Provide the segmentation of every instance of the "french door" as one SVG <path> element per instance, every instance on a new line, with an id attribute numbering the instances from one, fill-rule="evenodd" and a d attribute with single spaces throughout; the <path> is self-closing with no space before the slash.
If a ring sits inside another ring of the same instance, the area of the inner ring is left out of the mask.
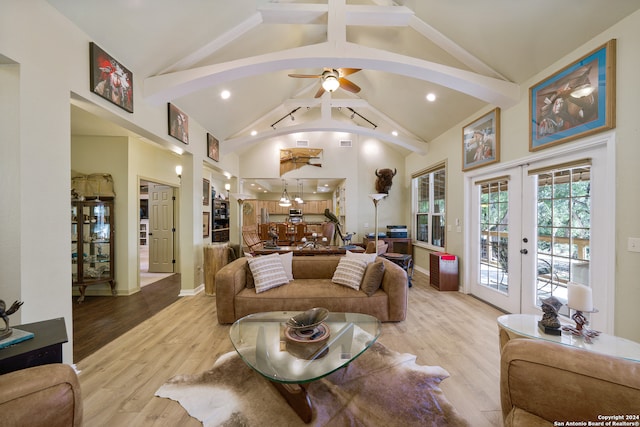
<path id="1" fill-rule="evenodd" d="M 590 286 L 601 313 L 593 317 L 592 324 L 604 329 L 612 327 L 611 309 L 613 296 L 612 255 L 614 244 L 614 231 L 612 206 L 614 206 L 612 170 L 606 143 L 533 160 L 525 164 L 515 165 L 468 178 L 468 188 L 470 192 L 469 252 L 470 262 L 468 268 L 469 292 L 509 313 L 540 313 L 540 300 L 553 296 L 567 303 L 567 283 L 572 282 Z M 560 314 L 569 315 L 566 304 Z"/>

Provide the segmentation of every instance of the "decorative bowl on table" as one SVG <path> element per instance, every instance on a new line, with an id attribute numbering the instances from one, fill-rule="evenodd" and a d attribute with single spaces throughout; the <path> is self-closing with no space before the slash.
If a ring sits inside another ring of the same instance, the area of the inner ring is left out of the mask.
<path id="1" fill-rule="evenodd" d="M 330 328 L 322 322 L 329 316 L 329 311 L 324 308 L 313 308 L 290 318 L 287 322 L 284 333 L 286 345 L 286 350 L 295 357 L 308 360 L 322 358 L 327 354 L 328 348 L 326 345 L 330 337 Z"/>
<path id="2" fill-rule="evenodd" d="M 301 313 L 290 318 L 286 323 L 287 326 L 294 330 L 313 330 L 325 320 L 329 314 L 329 310 L 320 307 L 316 307 Z"/>

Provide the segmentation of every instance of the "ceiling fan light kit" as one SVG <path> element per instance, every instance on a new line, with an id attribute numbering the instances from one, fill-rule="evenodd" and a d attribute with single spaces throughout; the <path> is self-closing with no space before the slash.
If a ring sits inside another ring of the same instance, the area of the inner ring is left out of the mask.
<path id="1" fill-rule="evenodd" d="M 325 68 L 321 74 L 288 74 L 289 77 L 298 78 L 314 78 L 321 79 L 321 86 L 316 93 L 315 98 L 318 98 L 324 94 L 324 92 L 333 92 L 339 88 L 346 90 L 353 93 L 358 93 L 362 89 L 357 85 L 344 77 L 362 70 L 355 68 L 339 68 L 335 69 L 331 68 Z"/>

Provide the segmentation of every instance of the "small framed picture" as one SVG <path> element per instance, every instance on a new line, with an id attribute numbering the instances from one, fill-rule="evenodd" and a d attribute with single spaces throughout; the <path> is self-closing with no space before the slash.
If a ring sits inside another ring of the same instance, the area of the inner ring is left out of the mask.
<path id="1" fill-rule="evenodd" d="M 498 162 L 500 151 L 500 109 L 497 108 L 463 127 L 462 166 L 462 171 L 467 171 L 479 167 Z"/>
<path id="2" fill-rule="evenodd" d="M 204 206 L 209 206 L 210 202 L 209 202 L 210 182 L 208 179 L 203 179 L 203 189 L 202 202 Z"/>
<path id="3" fill-rule="evenodd" d="M 133 73 L 130 71 L 93 42 L 90 42 L 90 90 L 128 112 L 133 114 Z"/>
<path id="4" fill-rule="evenodd" d="M 213 160 L 215 161 L 219 161 L 219 141 L 214 136 L 209 133 L 207 133 L 207 156 Z"/>
<path id="5" fill-rule="evenodd" d="M 185 144 L 189 144 L 189 120 L 188 116 L 177 107 L 169 102 L 168 104 L 168 131 L 169 135 L 179 140 Z"/>
<path id="6" fill-rule="evenodd" d="M 204 238 L 209 237 L 210 233 L 210 212 L 203 212 L 203 236 Z"/>
<path id="7" fill-rule="evenodd" d="M 529 151 L 535 151 L 616 127 L 615 126 L 615 64 L 616 40 L 613 39 L 530 88 L 530 126 Z"/>

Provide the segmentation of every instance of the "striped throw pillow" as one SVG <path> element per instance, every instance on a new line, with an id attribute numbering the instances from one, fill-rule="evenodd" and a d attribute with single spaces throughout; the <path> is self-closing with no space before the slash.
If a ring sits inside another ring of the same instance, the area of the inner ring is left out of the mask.
<path id="1" fill-rule="evenodd" d="M 360 285 L 367 265 L 367 262 L 361 259 L 346 257 L 342 257 L 340 260 L 332 279 L 332 282 L 338 284 L 346 286 L 356 290 L 360 289 Z"/>
<path id="2" fill-rule="evenodd" d="M 265 291 L 288 283 L 289 281 L 282 263 L 278 254 L 272 254 L 270 255 L 249 258 L 248 261 L 254 280 L 256 293 L 260 293 Z"/>

